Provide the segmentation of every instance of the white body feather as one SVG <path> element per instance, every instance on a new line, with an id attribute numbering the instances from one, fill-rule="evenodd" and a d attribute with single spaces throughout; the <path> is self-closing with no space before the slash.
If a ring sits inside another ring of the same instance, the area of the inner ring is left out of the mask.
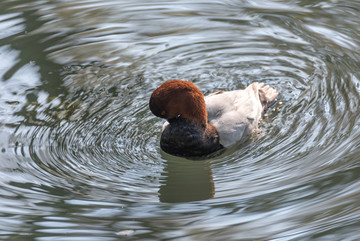
<path id="1" fill-rule="evenodd" d="M 205 99 L 206 107 L 208 115 L 208 121 L 216 128 L 220 138 L 220 142 L 224 147 L 228 147 L 246 138 L 251 132 L 257 128 L 262 113 L 267 103 L 272 102 L 277 97 L 278 93 L 275 89 L 266 86 L 262 83 L 251 83 L 245 90 L 223 91 L 216 92 L 204 97 Z M 162 129 L 164 129 L 169 123 L 165 122 Z"/>

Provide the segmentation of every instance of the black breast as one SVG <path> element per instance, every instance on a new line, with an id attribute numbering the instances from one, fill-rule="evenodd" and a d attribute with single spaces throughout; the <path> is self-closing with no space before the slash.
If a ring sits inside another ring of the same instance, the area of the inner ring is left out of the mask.
<path id="1" fill-rule="evenodd" d="M 170 154 L 179 156 L 188 157 L 199 157 L 208 155 L 219 150 L 224 147 L 219 143 L 219 137 L 215 127 L 208 124 L 206 128 L 195 122 L 180 118 L 176 118 L 178 119 L 171 120 L 170 124 L 165 128 L 162 134 L 160 143 L 162 150 Z"/>

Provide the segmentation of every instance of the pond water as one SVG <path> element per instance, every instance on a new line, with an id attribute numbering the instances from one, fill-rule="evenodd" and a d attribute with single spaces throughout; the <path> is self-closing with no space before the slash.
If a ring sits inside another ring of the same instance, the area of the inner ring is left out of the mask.
<path id="1" fill-rule="evenodd" d="M 0 239 L 5 240 L 237 240 L 360 240 L 360 2 L 356 0 L 329 0 L 319 1 L 297 0 L 152 1 L 84 0 L 73 1 L 63 0 L 2 0 L 0 4 Z M 206 94 L 219 90 L 240 89 L 255 81 L 270 84 L 280 92 L 279 102 L 263 119 L 261 128 L 266 134 L 261 138 L 246 145 L 235 145 L 217 157 L 196 161 L 171 156 L 161 151 L 159 145 L 162 120 L 152 115 L 148 107 L 148 101 L 152 91 L 165 81 L 173 79 L 191 80 Z"/>

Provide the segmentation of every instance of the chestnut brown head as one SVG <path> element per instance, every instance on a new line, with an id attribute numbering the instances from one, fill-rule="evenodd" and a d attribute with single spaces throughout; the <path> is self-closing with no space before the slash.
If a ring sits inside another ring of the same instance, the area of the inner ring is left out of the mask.
<path id="1" fill-rule="evenodd" d="M 172 80 L 164 83 L 152 93 L 149 104 L 151 110 L 153 114 L 159 117 L 164 118 L 170 121 L 173 119 L 181 117 L 182 118 L 191 120 L 201 124 L 205 126 L 207 121 L 207 115 L 204 97 L 202 92 L 192 83 L 188 81 Z"/>

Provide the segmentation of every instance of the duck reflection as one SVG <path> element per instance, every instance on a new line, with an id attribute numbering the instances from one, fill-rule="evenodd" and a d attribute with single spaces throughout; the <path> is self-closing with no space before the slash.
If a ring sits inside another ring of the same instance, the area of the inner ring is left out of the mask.
<path id="1" fill-rule="evenodd" d="M 162 174 L 161 183 L 162 183 L 159 192 L 159 198 L 161 202 L 173 203 L 180 202 L 185 202 L 210 199 L 210 198 L 214 197 L 215 191 L 211 168 L 209 161 L 194 161 L 181 159 L 174 157 L 168 160 Z"/>

